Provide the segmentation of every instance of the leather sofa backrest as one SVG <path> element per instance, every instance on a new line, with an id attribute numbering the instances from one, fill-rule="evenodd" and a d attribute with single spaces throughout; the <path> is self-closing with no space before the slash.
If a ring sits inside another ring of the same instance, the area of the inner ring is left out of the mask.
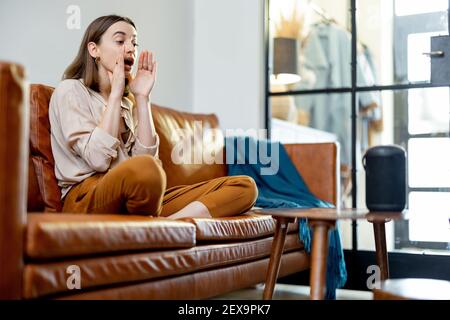
<path id="1" fill-rule="evenodd" d="M 195 124 L 201 124 L 205 128 L 216 128 L 215 134 L 204 140 L 196 140 L 189 151 L 193 154 L 207 150 L 213 150 L 221 157 L 223 150 L 223 136 L 218 127 L 218 118 L 213 114 L 207 115 L 182 112 L 152 104 L 152 113 L 157 131 L 160 137 L 160 148 L 159 155 L 168 178 L 168 187 L 185 184 L 190 184 L 226 175 L 226 166 L 222 164 L 179 164 L 173 161 L 171 157 L 173 147 L 180 141 L 181 136 L 190 140 L 194 140 L 194 134 L 198 133 Z M 31 84 L 30 89 L 30 137 L 28 207 L 28 212 L 62 212 L 61 192 L 54 172 L 54 160 L 51 149 L 50 138 L 50 126 L 48 114 L 49 102 L 54 88 L 40 84 Z M 177 138 L 173 133 L 180 133 Z"/>
<path id="2" fill-rule="evenodd" d="M 28 198 L 28 211 L 62 212 L 61 192 L 54 172 L 54 159 L 52 153 L 50 141 L 50 124 L 48 114 L 48 109 L 51 96 L 53 92 L 54 88 L 40 84 L 32 84 L 30 87 L 30 149 L 29 154 L 30 160 Z"/>
<path id="3" fill-rule="evenodd" d="M 154 120 L 156 130 L 160 138 L 160 145 L 159 156 L 163 164 L 167 177 L 167 187 L 191 184 L 227 175 L 227 169 L 224 163 L 224 139 L 222 131 L 219 128 L 218 117 L 214 114 L 195 114 L 152 105 L 152 113 Z M 216 156 L 218 161 L 210 161 L 206 159 L 207 155 L 211 155 L 210 160 L 215 160 Z M 182 159 L 183 155 L 185 160 Z"/>
<path id="4" fill-rule="evenodd" d="M 336 205 L 339 198 L 340 175 L 338 158 L 338 144 L 335 142 L 327 143 L 311 143 L 289 144 L 285 144 L 286 151 L 297 170 L 301 175 L 309 190 L 318 198 L 329 202 Z"/>

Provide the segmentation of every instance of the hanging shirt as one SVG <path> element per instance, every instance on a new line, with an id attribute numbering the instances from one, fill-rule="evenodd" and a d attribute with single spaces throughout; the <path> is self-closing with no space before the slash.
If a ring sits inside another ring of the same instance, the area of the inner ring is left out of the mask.
<path id="1" fill-rule="evenodd" d="M 62 195 L 63 199 L 72 186 L 99 172 L 105 172 L 133 156 L 148 154 L 158 158 L 159 138 L 156 134 L 156 143 L 152 146 L 144 146 L 137 137 L 137 128 L 138 122 L 137 115 L 133 108 L 133 102 L 124 96 L 121 102 L 121 122 L 118 137 L 114 137 L 102 129 L 98 127 L 107 106 L 106 102 L 100 94 L 84 85 L 82 80 L 68 79 L 61 82 L 54 91 L 50 101 L 49 112 L 49 117 L 51 129 L 51 145 L 55 163 L 55 173 Z"/>
<path id="2" fill-rule="evenodd" d="M 310 33 L 303 48 L 303 60 L 300 66 L 312 75 L 309 82 L 305 81 L 298 83 L 295 89 L 317 89 L 351 87 L 351 35 L 345 30 L 334 24 L 319 23 L 312 26 Z M 336 134 L 341 147 L 341 164 L 351 165 L 351 93 L 331 93 L 327 94 L 296 95 L 296 105 L 310 114 L 310 126 L 322 130 L 331 132 Z M 364 106 L 376 102 L 376 98 L 372 92 L 362 92 L 357 95 L 358 106 Z M 366 85 L 365 77 L 361 66 L 357 63 L 357 77 L 359 85 Z"/>

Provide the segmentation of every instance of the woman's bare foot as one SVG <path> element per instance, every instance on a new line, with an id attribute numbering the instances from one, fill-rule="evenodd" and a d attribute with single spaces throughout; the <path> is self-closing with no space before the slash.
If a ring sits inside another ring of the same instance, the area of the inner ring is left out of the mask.
<path id="1" fill-rule="evenodd" d="M 210 214 L 208 209 L 202 202 L 198 201 L 195 201 L 190 203 L 186 206 L 177 212 L 171 215 L 167 216 L 167 218 L 172 219 L 176 219 L 190 217 L 194 217 L 209 218 L 213 217 Z"/>

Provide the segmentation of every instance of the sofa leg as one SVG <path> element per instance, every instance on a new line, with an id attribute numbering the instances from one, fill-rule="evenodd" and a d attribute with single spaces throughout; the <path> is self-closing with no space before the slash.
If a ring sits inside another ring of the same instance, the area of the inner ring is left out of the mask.
<path id="1" fill-rule="evenodd" d="M 266 276 L 265 286 L 263 296 L 263 300 L 268 300 L 272 299 L 273 292 L 278 275 L 280 266 L 281 257 L 283 252 L 285 240 L 289 223 L 295 221 L 295 218 L 283 217 L 273 217 L 276 221 L 276 225 L 269 264 Z"/>

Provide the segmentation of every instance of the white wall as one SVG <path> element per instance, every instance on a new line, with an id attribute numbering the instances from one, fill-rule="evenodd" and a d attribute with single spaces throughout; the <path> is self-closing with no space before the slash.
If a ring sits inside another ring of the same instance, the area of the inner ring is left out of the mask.
<path id="1" fill-rule="evenodd" d="M 239 128 L 246 129 L 263 127 L 264 107 L 264 93 L 263 70 L 264 66 L 263 45 L 263 16 L 264 0 L 195 0 L 194 47 L 194 92 L 193 103 L 195 112 L 208 113 L 217 113 L 222 129 L 232 129 Z"/>
<path id="2" fill-rule="evenodd" d="M 180 110 L 217 114 L 222 128 L 261 128 L 264 122 L 263 43 L 263 12 L 264 0 L 140 0 L 118 1 L 99 0 L 95 1 L 81 0 L 1 0 L 0 5 L 0 37 L 1 41 L 0 60 L 9 60 L 25 65 L 30 83 L 43 83 L 54 86 L 59 82 L 64 70 L 75 56 L 87 25 L 98 16 L 114 13 L 129 16 L 136 23 L 140 47 L 155 51 L 159 65 L 157 82 L 151 99 L 156 103 Z M 69 5 L 78 5 L 81 10 L 81 29 L 71 31 L 65 26 L 69 16 L 66 12 Z"/>
<path id="3" fill-rule="evenodd" d="M 88 24 L 99 16 L 113 13 L 129 16 L 136 23 L 140 49 L 146 48 L 155 52 L 159 67 L 158 79 L 151 98 L 156 103 L 187 111 L 192 111 L 193 85 L 193 0 L 153 0 L 149 1 L 139 0 L 118 1 L 102 0 L 91 1 L 85 0 L 0 0 L 0 60 L 14 61 L 25 65 L 30 83 L 43 83 L 54 86 L 58 83 L 64 70 L 76 55 L 81 39 Z M 81 10 L 81 30 L 69 30 L 66 26 L 66 21 L 69 16 L 66 12 L 68 5 L 78 5 Z"/>

